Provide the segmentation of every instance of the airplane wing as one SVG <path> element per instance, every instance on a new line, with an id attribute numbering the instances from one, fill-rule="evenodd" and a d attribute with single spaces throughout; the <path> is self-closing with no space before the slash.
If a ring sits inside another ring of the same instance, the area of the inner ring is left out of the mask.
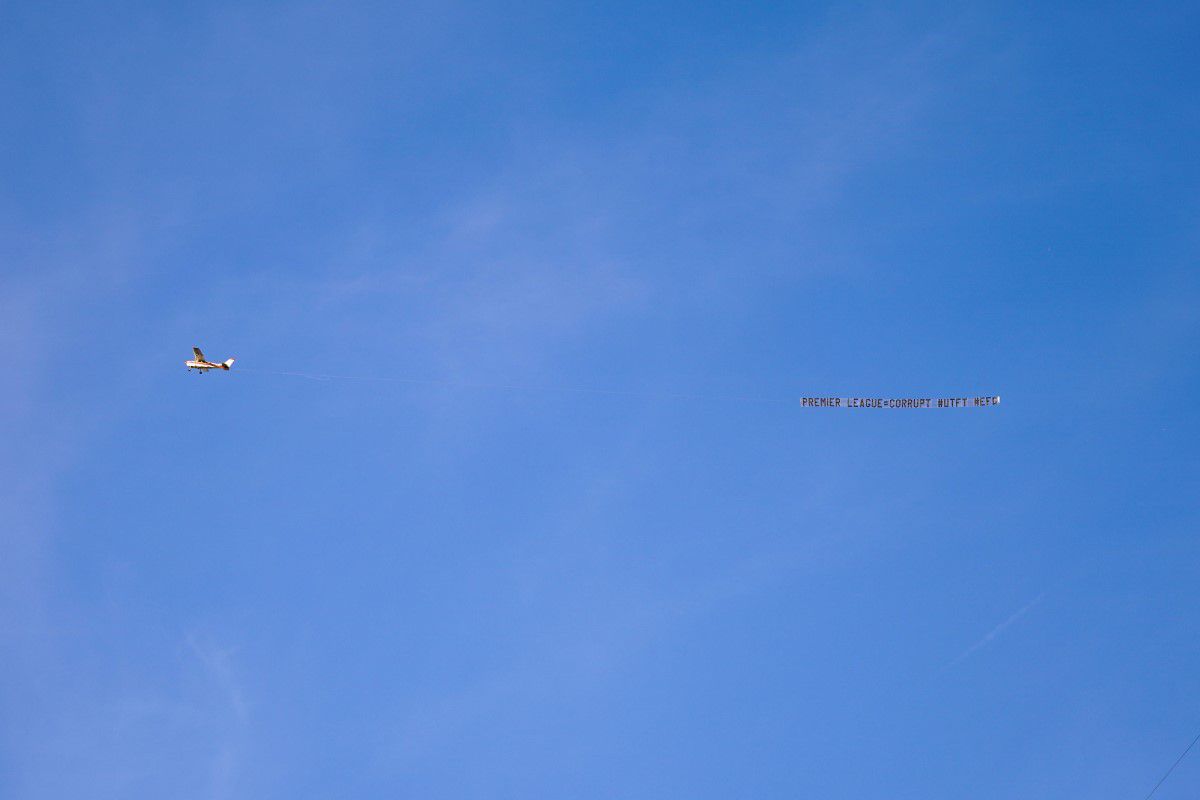
<path id="1" fill-rule="evenodd" d="M 204 355 L 198 347 L 192 347 L 193 351 L 195 355 L 195 360 L 200 361 L 205 361 Z"/>

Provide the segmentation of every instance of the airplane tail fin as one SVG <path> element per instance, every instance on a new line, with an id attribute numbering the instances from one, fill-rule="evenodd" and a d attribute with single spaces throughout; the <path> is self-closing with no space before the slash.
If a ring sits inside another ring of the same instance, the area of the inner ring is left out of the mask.
<path id="1" fill-rule="evenodd" d="M 230 358 L 222 363 L 223 370 L 229 370 L 233 364 L 235 360 L 234 358 Z"/>

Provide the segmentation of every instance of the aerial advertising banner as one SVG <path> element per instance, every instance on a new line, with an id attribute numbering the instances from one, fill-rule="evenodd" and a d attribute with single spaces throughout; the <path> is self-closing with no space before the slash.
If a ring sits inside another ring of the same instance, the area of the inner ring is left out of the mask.
<path id="1" fill-rule="evenodd" d="M 912 397 L 883 398 L 879 397 L 801 397 L 801 406 L 805 408 L 853 408 L 876 409 L 926 409 L 981 408 L 994 406 L 1000 403 L 1000 396 L 977 396 L 971 397 L 916 398 Z"/>

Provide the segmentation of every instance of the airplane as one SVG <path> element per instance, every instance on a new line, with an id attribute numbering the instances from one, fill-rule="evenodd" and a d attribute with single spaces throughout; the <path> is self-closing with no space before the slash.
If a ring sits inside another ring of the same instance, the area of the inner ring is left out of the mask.
<path id="1" fill-rule="evenodd" d="M 195 359 L 184 362 L 189 370 L 195 369 L 201 374 L 209 370 L 216 369 L 220 369 L 228 371 L 234 362 L 235 358 L 230 358 L 221 363 L 210 362 L 206 360 L 201 350 L 197 347 L 193 347 L 193 351 Z"/>

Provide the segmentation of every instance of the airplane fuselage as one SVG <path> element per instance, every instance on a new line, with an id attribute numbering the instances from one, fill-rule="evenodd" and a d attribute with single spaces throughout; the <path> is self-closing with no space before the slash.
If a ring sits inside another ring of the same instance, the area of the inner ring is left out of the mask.
<path id="1" fill-rule="evenodd" d="M 228 371 L 233 364 L 235 359 L 229 358 L 222 362 L 211 362 L 207 360 L 204 354 L 199 347 L 192 347 L 194 359 L 184 361 L 188 370 L 195 370 L 200 374 L 204 374 L 206 371 L 218 369 Z"/>

